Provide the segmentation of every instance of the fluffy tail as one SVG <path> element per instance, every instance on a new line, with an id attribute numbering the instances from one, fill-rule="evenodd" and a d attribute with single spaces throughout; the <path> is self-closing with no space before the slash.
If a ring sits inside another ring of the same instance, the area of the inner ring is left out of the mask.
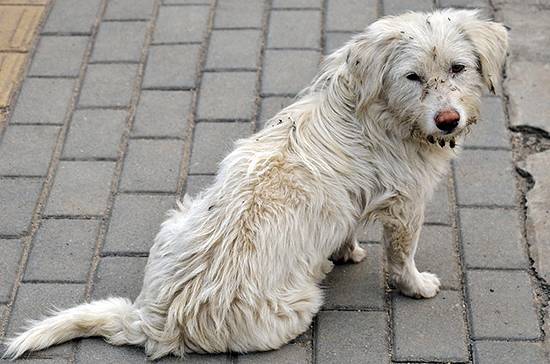
<path id="1" fill-rule="evenodd" d="M 28 351 L 34 351 L 44 349 L 52 345 L 61 343 L 78 337 L 101 336 L 105 337 L 108 342 L 115 345 L 131 344 L 140 345 L 144 343 L 146 338 L 141 328 L 141 322 L 138 311 L 132 304 L 130 300 L 122 298 L 110 298 L 77 306 L 73 308 L 57 312 L 42 321 L 32 322 L 28 330 L 7 341 L 8 346 L 3 358 L 15 359 Z"/>

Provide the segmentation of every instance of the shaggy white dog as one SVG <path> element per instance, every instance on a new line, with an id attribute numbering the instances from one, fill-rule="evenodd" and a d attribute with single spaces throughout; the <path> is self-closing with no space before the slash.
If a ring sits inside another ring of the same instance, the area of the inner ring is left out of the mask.
<path id="1" fill-rule="evenodd" d="M 414 256 L 423 220 L 424 206 L 439 179 L 445 174 L 465 131 L 478 119 L 480 97 L 484 83 L 492 90 L 506 56 L 507 34 L 503 25 L 479 19 L 475 11 L 444 10 L 431 13 L 413 13 L 380 19 L 326 59 L 320 72 L 311 85 L 301 93 L 298 100 L 275 116 L 262 131 L 237 143 L 236 149 L 223 160 L 214 184 L 192 201 L 188 196 L 163 225 L 150 252 L 141 293 L 135 302 L 122 298 L 100 300 L 55 313 L 10 341 L 5 356 L 17 357 L 29 350 L 37 350 L 78 337 L 102 336 L 115 345 L 130 344 L 143 346 L 151 359 L 170 354 L 262 351 L 278 348 L 306 330 L 323 302 L 323 293 L 318 284 L 332 268 L 330 258 L 359 263 L 367 254 L 357 244 L 356 229 L 370 219 L 379 219 L 384 226 L 390 277 L 404 295 L 428 298 L 437 295 L 440 283 L 435 274 L 417 271 Z"/>

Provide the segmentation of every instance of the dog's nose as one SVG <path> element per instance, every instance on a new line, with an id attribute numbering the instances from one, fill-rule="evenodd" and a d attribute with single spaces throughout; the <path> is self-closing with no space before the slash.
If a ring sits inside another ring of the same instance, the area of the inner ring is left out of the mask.
<path id="1" fill-rule="evenodd" d="M 450 132 L 456 128 L 460 119 L 460 115 L 456 110 L 452 109 L 447 109 L 442 111 L 441 111 L 436 115 L 435 119 L 435 123 L 438 129 L 446 132 Z"/>

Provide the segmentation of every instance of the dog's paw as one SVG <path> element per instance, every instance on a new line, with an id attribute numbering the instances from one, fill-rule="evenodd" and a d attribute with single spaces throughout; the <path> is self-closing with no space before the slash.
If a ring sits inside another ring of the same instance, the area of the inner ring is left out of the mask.
<path id="1" fill-rule="evenodd" d="M 354 249 L 351 253 L 349 258 L 347 262 L 358 263 L 362 261 L 367 257 L 367 253 L 366 249 L 359 247 L 361 246 L 356 245 Z"/>
<path id="2" fill-rule="evenodd" d="M 440 280 L 435 274 L 427 272 L 423 272 L 421 273 L 417 273 L 412 279 L 402 280 L 399 286 L 400 290 L 404 295 L 416 298 L 431 298 L 435 296 L 439 292 L 440 288 Z"/>
<path id="3" fill-rule="evenodd" d="M 348 245 L 333 255 L 331 259 L 337 264 L 354 263 L 358 263 L 362 261 L 367 257 L 367 252 L 365 248 L 360 247 L 358 242 L 354 242 L 353 245 Z"/>

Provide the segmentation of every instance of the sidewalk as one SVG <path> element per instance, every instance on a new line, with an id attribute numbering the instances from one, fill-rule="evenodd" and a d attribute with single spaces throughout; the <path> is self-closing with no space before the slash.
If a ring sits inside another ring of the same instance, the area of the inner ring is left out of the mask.
<path id="1" fill-rule="evenodd" d="M 414 300 L 402 296 L 387 286 L 380 228 L 376 225 L 361 237 L 369 256 L 362 264 L 337 266 L 325 282 L 327 301 L 308 332 L 278 351 L 247 355 L 188 356 L 184 363 L 513 363 L 550 363 L 550 312 L 548 306 L 550 275 L 550 4 L 549 0 L 436 0 L 397 1 L 393 0 L 175 0 L 0 0 L 0 12 L 34 2 L 46 13 L 34 46 L 28 39 L 29 68 L 22 70 L 23 80 L 0 128 L 0 337 L 13 335 L 28 318 L 39 318 L 50 306 L 67 307 L 87 300 L 112 296 L 137 297 L 148 252 L 164 214 L 185 193 L 195 194 L 212 180 L 218 162 L 231 148 L 235 140 L 252 134 L 311 80 L 322 57 L 381 15 L 446 6 L 477 7 L 511 27 L 511 49 L 504 83 L 496 95 L 484 96 L 481 122 L 467 140 L 467 146 L 430 203 L 417 255 L 418 268 L 439 274 L 443 290 L 432 300 Z M 100 339 L 83 339 L 32 354 L 24 363 L 145 363 L 141 348 L 109 346 Z M 182 359 L 169 357 L 158 363 L 177 363 Z"/>

